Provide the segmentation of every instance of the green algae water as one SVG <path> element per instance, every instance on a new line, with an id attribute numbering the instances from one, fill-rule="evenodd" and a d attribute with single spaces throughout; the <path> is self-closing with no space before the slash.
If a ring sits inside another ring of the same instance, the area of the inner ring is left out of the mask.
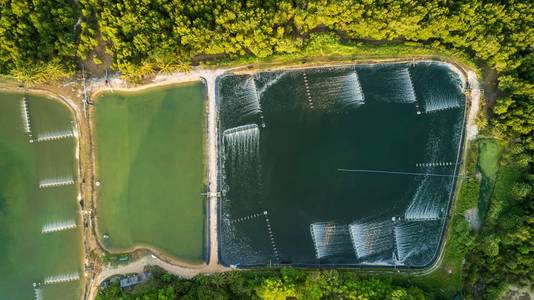
<path id="1" fill-rule="evenodd" d="M 464 84 L 459 75 L 446 65 L 439 63 L 419 63 L 415 64 L 378 64 L 266 72 L 249 75 L 226 74 L 218 79 L 218 100 L 220 109 L 222 201 L 220 211 L 221 259 L 224 264 L 246 267 L 271 264 L 360 266 L 365 265 L 421 267 L 432 263 L 436 258 L 447 216 L 448 207 L 453 194 L 462 137 L 464 116 Z"/>
<path id="2" fill-rule="evenodd" d="M 80 297 L 82 288 L 81 277 L 81 231 L 76 224 L 80 224 L 77 201 L 75 151 L 74 128 L 72 115 L 67 107 L 57 101 L 45 97 L 4 92 L 0 92 L 0 286 L 0 299 L 76 299 Z"/>
<path id="3" fill-rule="evenodd" d="M 97 213 L 99 233 L 106 247 L 114 251 L 126 251 L 137 246 L 146 246 L 160 250 L 178 259 L 196 263 L 202 262 L 204 258 L 204 206 L 205 198 L 202 194 L 204 190 L 203 142 L 205 97 L 203 85 L 199 83 L 151 89 L 133 93 L 107 93 L 96 100 L 96 143 L 98 168 L 97 175 L 101 184 L 99 188 Z"/>

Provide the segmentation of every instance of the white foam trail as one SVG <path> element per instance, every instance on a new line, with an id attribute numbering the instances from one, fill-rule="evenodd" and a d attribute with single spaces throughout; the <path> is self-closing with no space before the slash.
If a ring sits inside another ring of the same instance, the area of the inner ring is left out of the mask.
<path id="1" fill-rule="evenodd" d="M 356 71 L 353 71 L 348 77 L 348 86 L 352 86 L 353 87 L 352 91 L 353 91 L 351 103 L 358 104 L 363 104 L 365 103 L 365 99 L 358 75 Z"/>
<path id="2" fill-rule="evenodd" d="M 436 93 L 438 94 L 432 94 L 426 95 L 424 99 L 425 101 L 425 113 L 429 113 L 441 111 L 460 107 L 460 104 L 457 99 L 458 98 L 453 95 L 442 94 Z"/>
<path id="3" fill-rule="evenodd" d="M 349 229 L 347 225 L 343 225 L 327 222 L 318 222 L 310 225 L 311 234 L 314 245 L 316 256 L 319 259 L 326 257 L 345 254 L 352 252 L 352 247 L 350 239 Z"/>
<path id="4" fill-rule="evenodd" d="M 439 220 L 443 209 L 445 209 L 444 205 L 442 190 L 435 188 L 431 182 L 437 178 L 431 179 L 436 176 L 429 175 L 419 179 L 419 183 L 411 201 L 406 210 L 404 216 L 406 220 L 412 221 Z M 442 144 L 441 140 L 436 135 L 432 134 L 427 143 L 425 154 L 425 160 L 430 162 L 417 165 L 424 168 L 424 173 L 433 174 L 440 165 L 438 162 L 434 163 L 439 155 Z M 448 176 L 453 178 L 457 176 L 452 174 Z"/>
<path id="5" fill-rule="evenodd" d="M 432 113 L 461 107 L 462 97 L 460 97 L 465 90 L 465 76 L 457 69 L 453 65 L 436 63 L 431 63 L 431 65 L 439 65 L 447 68 L 447 78 L 437 77 L 417 82 L 418 90 L 425 113 Z M 445 84 L 450 84 L 454 85 L 454 91 L 443 86 Z"/>
<path id="6" fill-rule="evenodd" d="M 26 97 L 24 97 L 22 98 L 21 107 L 21 111 L 23 123 L 24 132 L 27 133 L 31 133 L 31 127 L 29 111 Z"/>
<path id="7" fill-rule="evenodd" d="M 394 243 L 393 230 L 393 222 L 388 220 L 386 221 L 378 222 L 354 223 L 350 225 L 350 233 L 354 249 L 358 258 L 362 258 L 382 253 L 388 251 L 392 251 Z"/>
<path id="8" fill-rule="evenodd" d="M 239 86 L 237 91 L 235 100 L 239 102 L 240 112 L 241 117 L 249 117 L 257 114 L 261 114 L 261 110 L 258 93 L 255 81 L 253 77 L 248 77 L 241 86 Z"/>
<path id="9" fill-rule="evenodd" d="M 37 139 L 38 142 L 49 141 L 57 140 L 74 137 L 75 135 L 72 129 L 68 130 L 54 131 L 38 134 Z"/>
<path id="10" fill-rule="evenodd" d="M 347 74 L 322 78 L 318 81 L 311 82 L 310 86 L 313 92 L 318 106 L 326 108 L 331 105 L 336 104 L 342 107 L 356 107 L 365 104 L 364 94 L 356 71 L 353 71 Z"/>
<path id="11" fill-rule="evenodd" d="M 259 151 L 259 138 L 260 132 L 258 126 L 255 124 L 247 124 L 249 125 L 244 125 L 225 130 L 223 133 L 225 144 L 230 152 L 236 154 L 245 154 L 251 151 L 255 152 Z"/>
<path id="12" fill-rule="evenodd" d="M 41 180 L 39 184 L 39 188 L 43 188 L 56 187 L 70 185 L 74 184 L 74 181 L 72 177 L 61 177 L 59 178 L 47 179 Z"/>
<path id="13" fill-rule="evenodd" d="M 381 101 L 393 103 L 406 104 L 410 104 L 414 103 L 417 104 L 414 86 L 412 81 L 410 72 L 408 68 L 403 68 L 401 69 L 393 70 L 386 72 L 390 75 L 386 77 L 387 83 L 383 91 L 385 94 Z"/>
<path id="14" fill-rule="evenodd" d="M 326 90 L 336 94 L 335 96 L 338 103 L 339 103 L 346 107 L 351 106 L 356 106 L 361 105 L 365 103 L 364 95 L 361 86 L 358 75 L 355 70 L 347 75 L 334 78 L 334 80 L 325 80 L 329 85 Z"/>
<path id="15" fill-rule="evenodd" d="M 409 257 L 413 250 L 413 249 L 417 247 L 414 242 L 414 237 L 420 234 L 418 230 L 417 230 L 419 225 L 416 223 L 407 223 L 394 227 L 394 233 L 398 258 L 401 263 L 405 261 Z"/>
<path id="16" fill-rule="evenodd" d="M 247 125 L 241 126 L 228 129 L 223 132 L 224 140 L 224 152 L 223 157 L 227 164 L 228 170 L 233 176 L 241 178 L 244 180 L 251 180 L 251 176 L 259 175 L 258 172 L 261 168 L 259 159 L 260 155 L 260 130 L 256 124 L 249 124 Z"/>
<path id="17" fill-rule="evenodd" d="M 75 272 L 73 273 L 69 273 L 52 276 L 49 276 L 45 278 L 44 283 L 45 285 L 61 283 L 76 281 L 80 279 L 79 273 Z"/>
<path id="18" fill-rule="evenodd" d="M 442 208 L 442 205 L 440 205 L 440 193 L 432 190 L 432 186 L 429 177 L 425 177 L 419 185 L 417 189 L 411 202 L 406 210 L 404 215 L 406 220 L 412 221 L 431 220 L 439 220 Z"/>
<path id="19" fill-rule="evenodd" d="M 63 221 L 58 221 L 50 223 L 43 225 L 42 229 L 42 233 L 49 233 L 62 231 L 72 229 L 77 227 L 76 223 L 74 219 Z"/>
<path id="20" fill-rule="evenodd" d="M 274 77 L 269 79 L 268 81 L 264 83 L 262 87 L 259 89 L 258 90 L 257 95 L 258 93 L 258 97 L 260 100 L 262 96 L 268 88 L 275 84 L 283 77 L 288 73 L 286 72 L 280 72 L 278 73 L 274 73 Z M 262 76 L 267 76 L 264 74 L 262 74 Z"/>
<path id="21" fill-rule="evenodd" d="M 39 288 L 34 288 L 34 296 L 35 300 L 42 300 L 43 298 L 43 294 L 41 289 Z"/>
<path id="22" fill-rule="evenodd" d="M 415 255 L 423 254 L 427 251 L 426 256 L 432 253 L 428 253 L 429 250 L 436 250 L 432 248 L 437 247 L 440 238 L 439 229 L 435 226 L 441 223 L 434 221 L 427 221 L 425 222 L 407 222 L 394 226 L 395 245 L 398 261 L 399 264 L 403 264 L 407 259 Z"/>
<path id="23" fill-rule="evenodd" d="M 406 97 L 404 103 L 414 103 L 416 102 L 416 98 L 414 86 L 411 77 L 411 75 L 408 68 L 403 68 L 400 72 L 400 77 L 399 79 L 404 82 L 405 87 L 403 96 Z"/>

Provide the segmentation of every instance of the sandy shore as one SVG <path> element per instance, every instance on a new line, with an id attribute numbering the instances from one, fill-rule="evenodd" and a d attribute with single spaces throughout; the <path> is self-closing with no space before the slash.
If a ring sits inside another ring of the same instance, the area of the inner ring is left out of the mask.
<path id="1" fill-rule="evenodd" d="M 478 128 L 476 123 L 480 107 L 480 87 L 479 82 L 477 78 L 476 73 L 471 70 L 467 71 L 468 80 L 470 91 L 470 107 L 467 119 L 466 130 L 466 137 L 467 141 L 471 141 L 477 136 L 478 132 Z"/>

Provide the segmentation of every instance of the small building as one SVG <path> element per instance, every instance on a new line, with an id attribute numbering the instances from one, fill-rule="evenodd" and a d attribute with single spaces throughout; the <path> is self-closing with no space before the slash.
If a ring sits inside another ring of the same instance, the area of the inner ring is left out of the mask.
<path id="1" fill-rule="evenodd" d="M 133 275 L 120 279 L 120 287 L 122 288 L 126 288 L 135 285 L 139 283 L 137 275 Z"/>
<path id="2" fill-rule="evenodd" d="M 120 288 L 125 289 L 123 288 L 128 288 L 138 284 L 144 282 L 150 278 L 151 274 L 152 273 L 147 272 L 143 272 L 145 273 L 131 275 L 120 279 Z"/>

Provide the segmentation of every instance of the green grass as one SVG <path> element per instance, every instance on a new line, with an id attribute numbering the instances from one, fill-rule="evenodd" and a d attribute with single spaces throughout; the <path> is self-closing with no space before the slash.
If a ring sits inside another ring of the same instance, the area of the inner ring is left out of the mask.
<path id="1" fill-rule="evenodd" d="M 489 226 L 494 226 L 499 216 L 506 206 L 513 202 L 510 191 L 511 191 L 512 187 L 520 178 L 523 170 L 510 161 L 506 161 L 497 175 L 493 193 L 488 208 L 485 220 Z"/>
<path id="2" fill-rule="evenodd" d="M 110 238 L 104 240 L 105 246 L 114 251 L 126 251 L 136 246 L 147 246 L 155 248 L 182 260 L 198 262 L 203 259 L 204 210 L 203 183 L 204 172 L 203 161 L 204 100 L 203 86 L 199 83 L 192 85 L 151 89 L 136 93 L 123 93 L 105 94 L 96 101 L 96 127 L 97 175 L 101 183 L 98 195 L 98 222 L 100 235 L 109 234 Z"/>
<path id="3" fill-rule="evenodd" d="M 484 138 L 479 140 L 479 152 L 480 150 L 479 159 L 479 166 L 484 175 L 494 180 L 497 174 L 501 152 L 502 152 L 502 147 L 497 140 L 490 138 Z"/>
<path id="4" fill-rule="evenodd" d="M 203 66 L 210 67 L 233 66 L 248 64 L 253 64 L 259 67 L 267 67 L 271 65 L 278 65 L 301 62 L 316 63 L 334 61 L 368 61 L 386 59 L 414 59 L 423 58 L 444 59 L 449 61 L 453 61 L 465 67 L 472 69 L 480 75 L 480 70 L 474 61 L 464 52 L 453 49 L 448 49 L 436 43 L 432 44 L 425 44 L 414 42 L 407 42 L 400 44 L 393 43 L 371 44 L 364 42 L 341 42 L 337 36 L 326 34 L 317 34 L 312 36 L 307 45 L 296 53 L 280 54 L 273 55 L 265 58 L 251 57 L 230 58 L 226 60 L 220 60 L 212 62 L 203 62 Z"/>
<path id="5" fill-rule="evenodd" d="M 482 175 L 480 186 L 480 191 L 478 203 L 479 211 L 479 216 L 482 221 L 485 217 L 489 202 L 492 195 L 495 182 L 499 168 L 499 162 L 502 151 L 502 147 L 496 139 L 488 138 L 479 139 L 479 154 L 478 167 Z"/>

